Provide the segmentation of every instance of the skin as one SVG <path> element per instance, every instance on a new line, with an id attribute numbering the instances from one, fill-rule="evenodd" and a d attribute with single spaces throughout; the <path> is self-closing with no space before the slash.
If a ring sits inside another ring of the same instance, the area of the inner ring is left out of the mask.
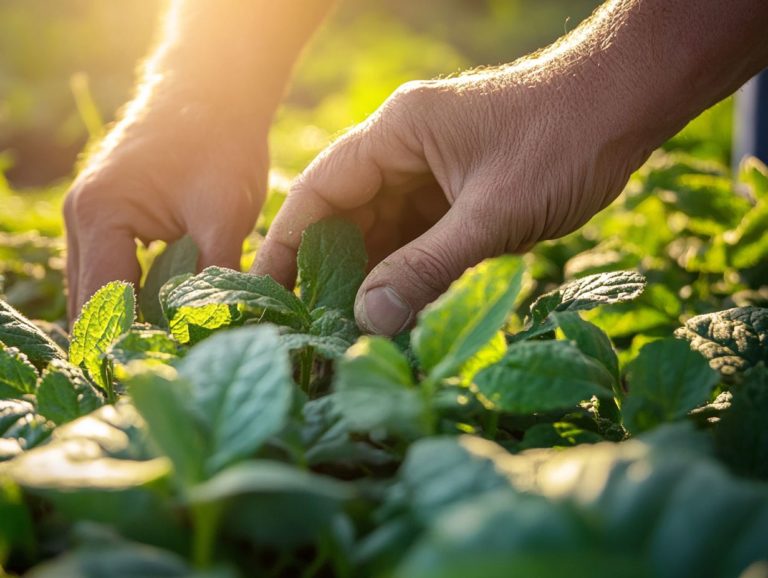
<path id="1" fill-rule="evenodd" d="M 556 238 L 575 230 L 612 201 L 653 150 L 703 110 L 729 94 L 768 64 L 768 4 L 759 0 L 702 0 L 694 4 L 680 0 L 616 0 L 605 3 L 588 21 L 546 50 L 501 68 L 435 81 L 413 82 L 400 87 L 370 118 L 333 143 L 297 178 L 258 255 L 252 273 L 271 275 L 290 288 L 295 280 L 295 257 L 301 233 L 310 223 L 337 213 L 354 219 L 363 229 L 374 266 L 358 292 L 355 311 L 358 323 L 366 331 L 391 335 L 412 324 L 416 313 L 435 298 L 468 267 L 485 258 L 508 252 L 524 252 L 540 240 Z M 236 265 L 240 243 L 252 225 L 263 198 L 266 157 L 264 141 L 268 124 L 258 113 L 255 132 L 242 122 L 218 124 L 216 147 L 211 147 L 210 118 L 190 123 L 168 111 L 180 108 L 174 91 L 137 108 L 142 112 L 116 146 L 97 156 L 76 183 L 67 203 L 67 225 L 74 254 L 69 264 L 73 311 L 106 280 L 137 278 L 137 265 L 126 268 L 133 238 L 173 240 L 188 230 L 203 248 L 202 264 Z M 327 2 L 299 28 L 307 35 L 328 8 Z M 178 67 L 187 61 L 181 29 Z M 104 214 L 119 214 L 118 207 L 128 216 L 104 223 Z M 177 134 L 183 134 L 184 146 L 176 146 Z M 297 33 L 294 56 L 303 42 Z M 231 146 L 240 139 L 251 146 Z M 283 71 L 293 59 L 283 58 Z M 230 87 L 210 81 L 222 91 Z"/>
<path id="2" fill-rule="evenodd" d="M 188 233 L 200 248 L 199 268 L 216 265 L 239 268 L 242 242 L 253 227 L 265 197 L 268 168 L 267 132 L 288 80 L 292 66 L 305 42 L 333 5 L 331 0 L 223 0 L 215 2 L 200 0 L 173 0 L 164 28 L 163 40 L 147 63 L 133 101 L 128 104 L 118 122 L 77 177 L 65 201 L 64 212 L 68 241 L 67 269 L 70 319 L 74 318 L 88 298 L 100 287 L 113 279 L 138 283 L 140 276 L 135 239 L 173 241 Z"/>

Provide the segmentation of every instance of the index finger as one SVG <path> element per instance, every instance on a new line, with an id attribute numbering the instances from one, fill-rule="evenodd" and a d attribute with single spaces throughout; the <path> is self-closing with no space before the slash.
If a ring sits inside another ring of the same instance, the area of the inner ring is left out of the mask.
<path id="1" fill-rule="evenodd" d="M 363 130 L 356 130 L 339 140 L 322 153 L 295 182 L 284 204 L 270 228 L 264 242 L 260 248 L 250 272 L 259 275 L 269 275 L 286 287 L 292 287 L 296 278 L 296 256 L 303 231 L 311 224 L 342 211 L 356 208 L 363 205 L 376 195 L 382 184 L 381 171 L 370 156 L 361 151 Z"/>
<path id="2" fill-rule="evenodd" d="M 272 225 L 250 272 L 261 275 L 268 274 L 287 287 L 292 287 L 296 276 L 296 255 L 303 230 L 316 221 L 339 212 L 359 208 L 372 200 L 383 186 L 398 186 L 418 175 L 428 172 L 429 168 L 416 139 L 410 132 L 411 124 L 402 122 L 402 115 L 374 114 L 370 119 L 337 141 L 318 156 L 296 182 L 284 205 Z"/>
<path id="3" fill-rule="evenodd" d="M 77 314 L 78 279 L 79 269 L 79 258 L 77 233 L 72 196 L 70 193 L 65 200 L 63 208 L 64 221 L 66 232 L 66 251 L 67 261 L 66 270 L 67 292 L 67 310 L 68 322 L 71 327 Z"/>
<path id="4" fill-rule="evenodd" d="M 78 253 L 77 260 L 77 294 L 73 313 L 70 314 L 72 318 L 79 314 L 82 307 L 93 294 L 104 285 L 112 281 L 118 280 L 132 283 L 136 290 L 140 279 L 140 268 L 136 254 L 136 241 L 131 231 L 122 227 L 97 226 L 78 231 L 77 236 Z"/>

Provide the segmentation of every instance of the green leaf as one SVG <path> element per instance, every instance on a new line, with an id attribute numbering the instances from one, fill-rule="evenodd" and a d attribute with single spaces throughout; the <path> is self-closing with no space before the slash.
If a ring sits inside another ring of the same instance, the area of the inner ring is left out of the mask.
<path id="1" fill-rule="evenodd" d="M 733 192 L 733 181 L 728 177 L 698 174 L 684 174 L 675 179 L 674 187 L 659 192 L 659 197 L 665 203 L 687 216 L 686 228 L 699 235 L 714 235 L 737 224 L 750 207 L 749 201 Z"/>
<path id="2" fill-rule="evenodd" d="M 343 417 L 353 430 L 367 432 L 380 428 L 407 435 L 412 435 L 422 431 L 424 407 L 420 391 L 416 388 L 406 359 L 394 344 L 382 337 L 363 337 L 352 347 L 338 363 L 334 381 L 335 401 Z"/>
<path id="3" fill-rule="evenodd" d="M 240 328 L 217 334 L 191 349 L 188 354 L 178 365 L 179 374 L 191 383 L 191 404 L 206 427 L 211 453 L 206 464 L 207 473 L 212 474 L 234 461 L 251 455 L 271 436 L 277 433 L 284 426 L 289 412 L 293 387 L 291 366 L 287 351 L 280 344 L 276 328 L 266 325 Z"/>
<path id="4" fill-rule="evenodd" d="M 411 445 L 398 475 L 399 479 L 390 499 L 404 502 L 416 518 L 423 524 L 429 524 L 454 505 L 474 496 L 502 488 L 510 488 L 510 480 L 503 462 L 510 455 L 498 445 L 480 438 L 469 436 L 455 437 L 432 437 L 423 439 Z"/>
<path id="5" fill-rule="evenodd" d="M 328 528 L 344 501 L 354 496 L 347 485 L 334 479 L 304 471 L 283 463 L 264 460 L 253 460 L 231 466 L 207 482 L 193 489 L 189 500 L 194 504 L 226 504 L 224 526 L 229 533 L 247 538 L 260 544 L 283 546 L 293 546 L 317 540 L 322 532 Z"/>
<path id="6" fill-rule="evenodd" d="M 483 569 L 482 576 L 540 576 L 548 578 L 574 574 L 565 563 L 570 561 L 577 576 L 624 576 L 629 571 L 641 570 L 639 575 L 663 578 L 697 578 L 701 576 L 739 576 L 752 563 L 765 559 L 768 543 L 768 491 L 764 486 L 732 477 L 699 449 L 689 448 L 681 437 L 700 437 L 677 428 L 656 439 L 615 444 L 603 443 L 560 450 L 535 450 L 511 456 L 491 442 L 483 442 L 482 453 L 493 457 L 494 472 L 505 472 L 513 490 L 473 491 L 450 507 L 439 508 L 422 535 L 405 554 L 396 575 L 410 578 L 476 575 L 471 564 Z M 447 483 L 465 469 L 459 465 L 443 474 Z M 439 496 L 439 488 L 425 484 L 418 488 Z M 429 464 L 427 455 L 418 462 Z"/>
<path id="7" fill-rule="evenodd" d="M 341 501 L 352 498 L 354 494 L 349 486 L 333 478 L 319 475 L 277 461 L 261 460 L 248 460 L 232 466 L 219 473 L 211 479 L 194 487 L 188 498 L 189 503 L 213 503 L 247 494 L 260 493 L 298 493 L 311 494 Z"/>
<path id="8" fill-rule="evenodd" d="M 308 334 L 294 333 L 280 335 L 280 342 L 283 347 L 290 351 L 300 350 L 311 346 L 320 357 L 331 360 L 341 357 L 351 345 L 349 342 L 334 336 L 321 336 Z"/>
<path id="9" fill-rule="evenodd" d="M 340 311 L 335 309 L 317 308 L 312 311 L 312 323 L 310 327 L 310 333 L 319 336 L 332 336 L 337 337 L 351 344 L 355 342 L 360 336 L 360 332 L 354 318 L 347 317 Z"/>
<path id="10" fill-rule="evenodd" d="M 208 449 L 201 425 L 190 407 L 192 396 L 192 386 L 188 381 L 178 378 L 172 368 L 161 368 L 151 371 L 151 366 L 143 366 L 140 370 L 134 371 L 125 381 L 134 404 L 148 426 L 150 435 L 163 454 L 171 460 L 178 479 L 183 487 L 189 487 L 203 479 L 203 469 Z"/>
<path id="11" fill-rule="evenodd" d="M 193 273 L 183 273 L 172 277 L 161 286 L 158 293 L 158 300 L 160 304 L 165 321 L 162 326 L 167 327 L 171 319 L 171 315 L 169 315 L 168 297 L 174 289 L 194 276 Z"/>
<path id="12" fill-rule="evenodd" d="M 301 444 L 307 449 L 304 456 L 310 466 L 330 463 L 354 466 L 362 463 L 379 466 L 392 463 L 397 459 L 385 450 L 374 446 L 353 433 L 350 424 L 343 418 L 336 402 L 337 393 L 331 394 L 308 401 L 302 408 Z"/>
<path id="13" fill-rule="evenodd" d="M 768 480 L 768 414 L 768 369 L 763 365 L 759 365 L 747 373 L 743 383 L 734 390 L 730 408 L 724 411 L 714 430 L 715 440 L 719 455 L 736 473 Z"/>
<path id="14" fill-rule="evenodd" d="M 164 331 L 158 330 L 137 328 L 135 327 L 123 335 L 109 348 L 108 355 L 115 362 L 120 365 L 125 366 L 134 361 L 169 364 L 179 357 L 182 352 L 180 344 Z"/>
<path id="15" fill-rule="evenodd" d="M 768 257 L 768 236 L 764 234 L 768 226 L 768 198 L 765 198 L 754 208 L 746 214 L 737 228 L 725 234 L 725 239 L 728 244 L 729 263 L 736 268 L 744 269 L 758 265 Z"/>
<path id="16" fill-rule="evenodd" d="M 619 381 L 619 362 L 610 340 L 604 332 L 593 324 L 582 319 L 577 312 L 558 312 L 553 314 L 554 321 L 558 325 L 567 339 L 573 340 L 582 352 L 599 361 L 613 376 L 616 385 Z"/>
<path id="17" fill-rule="evenodd" d="M 480 393 L 500 410 L 515 413 L 527 413 L 562 409 L 574 406 L 594 395 L 598 397 L 610 397 L 613 378 L 600 362 L 583 353 L 572 343 L 564 341 L 534 341 L 516 344 L 510 347 L 503 359 L 498 363 L 483 370 L 475 377 L 475 382 Z"/>
<path id="18" fill-rule="evenodd" d="M 187 235 L 168 245 L 164 251 L 156 257 L 148 272 L 143 286 L 139 294 L 139 304 L 144 321 L 163 327 L 167 325 L 159 297 L 161 288 L 173 277 L 187 273 L 195 273 L 199 252 L 197 246 L 190 236 Z"/>
<path id="19" fill-rule="evenodd" d="M 586 443 L 596 443 L 604 440 L 601 436 L 593 432 L 584 430 L 569 422 L 556 422 L 554 423 L 545 423 L 537 424 L 526 430 L 523 440 L 519 445 L 518 449 L 525 449 L 559 447 L 568 447 Z"/>
<path id="20" fill-rule="evenodd" d="M 646 281 L 644 276 L 634 271 L 615 271 L 615 272 L 595 274 L 569 282 L 557 289 L 541 296 L 531 305 L 526 325 L 526 330 L 514 336 L 512 341 L 520 341 L 553 330 L 556 324 L 549 317 L 550 313 L 568 311 L 590 310 L 601 305 L 627 302 L 637 298 L 645 289 Z"/>
<path id="21" fill-rule="evenodd" d="M 49 424 L 45 419 L 35 413 L 35 408 L 29 401 L 10 399 L 0 399 L 0 462 L 8 460 L 29 449 L 47 440 L 51 431 Z"/>
<path id="22" fill-rule="evenodd" d="M 360 334 L 356 324 L 353 320 L 345 316 L 339 310 L 320 308 L 312 311 L 313 320 L 308 333 L 290 333 L 281 335 L 281 343 L 290 351 L 312 347 L 319 356 L 328 359 L 335 359 L 342 356 L 351 345 L 356 341 Z"/>
<path id="23" fill-rule="evenodd" d="M 243 308 L 248 317 L 288 326 L 300 330 L 308 327 L 311 321 L 307 308 L 297 297 L 268 276 L 257 276 L 218 267 L 208 267 L 200 273 L 184 281 L 169 292 L 166 299 L 165 310 L 172 327 L 179 310 L 215 305 L 229 305 Z"/>
<path id="24" fill-rule="evenodd" d="M 640 263 L 640 257 L 629 249 L 624 241 L 614 238 L 577 254 L 568 260 L 563 267 L 563 273 L 566 279 L 572 279 L 600 273 L 608 273 L 621 269 L 628 269 L 638 267 Z"/>
<path id="25" fill-rule="evenodd" d="M 590 516 L 602 517 L 602 533 L 606 551 L 641 552 L 655 575 L 664 578 L 698 577 L 710 574 L 718 576 L 739 576 L 753 561 L 764 560 L 768 545 L 768 493 L 764 487 L 732 477 L 717 463 L 704 455 L 675 447 L 674 439 L 680 434 L 673 431 L 671 439 L 648 443 L 603 444 L 582 449 L 567 450 L 544 467 L 539 478 L 546 493 L 575 502 Z M 563 472 L 571 470 L 572 475 L 564 478 Z"/>
<path id="26" fill-rule="evenodd" d="M 18 487 L 9 480 L 0 477 L 0 568 L 4 563 L 8 551 L 23 552 L 26 558 L 31 559 L 34 552 L 35 535 L 32 516 L 25 503 L 24 498 Z"/>
<path id="27" fill-rule="evenodd" d="M 41 415 L 59 425 L 73 420 L 88 414 L 102 406 L 105 402 L 101 395 L 85 378 L 79 369 L 65 362 L 54 360 L 44 373 L 37 391 L 37 401 L 38 411 Z"/>
<path id="28" fill-rule="evenodd" d="M 675 336 L 688 339 L 691 349 L 700 353 L 708 360 L 711 367 L 720 372 L 723 377 L 732 379 L 760 362 L 768 363 L 768 309 L 756 307 L 742 307 L 693 317 L 686 322 L 685 326 L 675 331 Z"/>
<path id="29" fill-rule="evenodd" d="M 183 307 L 175 311 L 170 324 L 170 332 L 175 339 L 184 344 L 194 344 L 208 337 L 217 330 L 229 327 L 240 317 L 236 306 L 223 304 L 210 303 L 199 307 Z"/>
<path id="30" fill-rule="evenodd" d="M 707 402 L 714 387 L 719 381 L 718 374 L 709 367 L 706 360 L 698 353 L 690 349 L 684 341 L 669 338 L 647 344 L 641 350 L 637 358 L 632 361 L 627 368 L 627 376 L 629 392 L 622 406 L 622 412 L 625 427 L 633 433 L 650 429 L 664 422 L 678 420 L 684 417 L 694 408 Z"/>
<path id="31" fill-rule="evenodd" d="M 747 157 L 742 160 L 739 170 L 738 180 L 751 188 L 751 193 L 753 198 L 759 201 L 768 200 L 768 167 L 760 160 L 755 157 Z"/>
<path id="32" fill-rule="evenodd" d="M 503 326 L 520 289 L 524 268 L 522 260 L 518 257 L 508 255 L 487 260 L 468 270 L 449 287 L 448 291 L 422 311 L 416 327 L 412 333 L 412 346 L 424 370 L 428 371 L 431 379 L 438 380 L 453 376 L 465 362 L 490 341 Z"/>
<path id="33" fill-rule="evenodd" d="M 85 368 L 91 379 L 105 390 L 109 388 L 102 371 L 105 355 L 110 345 L 121 335 L 129 330 L 134 321 L 135 299 L 132 286 L 128 283 L 114 281 L 100 288 L 84 306 L 72 329 L 72 336 L 70 344 L 69 359 L 72 364 Z"/>
<path id="34" fill-rule="evenodd" d="M 35 567 L 26 575 L 30 578 L 194 578 L 218 578 L 218 574 L 196 574 L 180 556 L 169 551 L 138 543 L 119 542 L 112 544 L 91 544 L 79 547 Z M 222 578 L 235 578 L 228 574 L 223 574 Z"/>
<path id="35" fill-rule="evenodd" d="M 665 331 L 667 335 L 672 328 L 678 324 L 677 319 L 671 319 L 665 312 L 639 304 L 618 305 L 616 308 L 599 310 L 589 314 L 589 320 L 599 327 L 610 337 L 614 339 L 648 333 Z"/>
<path id="36" fill-rule="evenodd" d="M 37 368 L 42 368 L 51 360 L 57 358 L 64 359 L 65 355 L 64 351 L 36 326 L 15 309 L 0 299 L 0 342 L 9 347 L 17 347 Z"/>
<path id="37" fill-rule="evenodd" d="M 321 306 L 340 310 L 351 319 L 354 315 L 353 310 L 356 293 L 365 276 L 365 268 L 367 260 L 362 234 L 356 225 L 338 218 L 331 218 L 310 225 L 303 233 L 297 257 L 299 287 L 302 300 L 310 310 Z"/>
<path id="38" fill-rule="evenodd" d="M 135 411 L 123 405 L 118 410 L 113 406 L 105 406 L 95 412 L 56 429 L 53 440 L 46 444 L 21 454 L 9 463 L 5 473 L 22 487 L 38 490 L 48 490 L 65 493 L 80 490 L 105 490 L 112 491 L 147 485 L 166 476 L 169 469 L 169 463 L 165 458 L 141 459 L 134 457 L 138 452 L 126 430 L 138 428 Z"/>
<path id="39" fill-rule="evenodd" d="M 564 505 L 549 502 L 539 496 L 520 495 L 508 490 L 500 490 L 495 492 L 473 496 L 446 512 L 410 550 L 406 552 L 393 575 L 397 578 L 460 578 L 466 576 L 481 576 L 485 578 L 506 578 L 512 576 L 544 578 L 574 577 L 581 578 L 611 578 L 617 576 L 632 578 L 650 578 L 651 574 L 639 564 L 636 555 L 618 555 L 609 552 L 597 553 L 589 542 L 594 540 L 589 527 Z"/>
<path id="40" fill-rule="evenodd" d="M 103 524 L 98 535 L 103 536 L 108 527 L 129 538 L 178 550 L 186 546 L 186 533 L 176 504 L 170 499 L 168 479 L 170 464 L 166 458 L 160 458 L 148 441 L 145 424 L 132 406 L 123 400 L 114 405 L 107 405 L 86 416 L 57 428 L 46 445 L 42 445 L 17 457 L 8 464 L 4 472 L 24 488 L 25 494 L 44 499 L 47 508 L 57 519 L 68 524 L 84 520 Z"/>
<path id="41" fill-rule="evenodd" d="M 38 374 L 34 366 L 28 361 L 27 356 L 15 348 L 5 347 L 0 343 L 0 397 L 11 398 L 19 397 L 26 393 L 34 393 L 37 385 L 38 378 Z"/>
<path id="42" fill-rule="evenodd" d="M 465 387 L 469 387 L 472 383 L 475 375 L 483 369 L 500 361 L 504 356 L 508 348 L 505 333 L 499 330 L 491 340 L 464 363 L 459 372 L 460 383 Z"/>

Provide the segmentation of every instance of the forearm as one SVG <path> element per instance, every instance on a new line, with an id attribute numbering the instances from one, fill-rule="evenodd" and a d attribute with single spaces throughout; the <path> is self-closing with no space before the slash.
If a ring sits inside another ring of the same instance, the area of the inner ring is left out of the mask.
<path id="1" fill-rule="evenodd" d="M 334 0 L 173 0 L 163 31 L 161 43 L 147 65 L 145 83 L 151 85 L 154 91 L 172 93 L 174 98 L 218 106 L 236 113 L 266 111 L 270 115 L 278 105 L 294 63 L 303 46 L 333 5 Z"/>
<path id="2" fill-rule="evenodd" d="M 646 154 L 661 144 L 702 111 L 736 90 L 753 75 L 768 65 L 768 3 L 761 0 L 701 0 L 694 2 L 679 0 L 612 0 L 603 5 L 590 19 L 554 46 L 515 66 L 529 69 L 539 74 L 549 68 L 556 83 L 575 77 L 581 78 L 583 109 L 600 111 L 599 125 L 605 140 L 612 140 L 625 151 L 642 148 Z"/>

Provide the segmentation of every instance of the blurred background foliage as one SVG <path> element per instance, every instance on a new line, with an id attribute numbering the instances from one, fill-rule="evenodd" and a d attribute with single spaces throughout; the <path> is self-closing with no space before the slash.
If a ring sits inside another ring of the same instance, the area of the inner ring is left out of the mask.
<path id="1" fill-rule="evenodd" d="M 275 165 L 295 173 L 328 141 L 329 136 L 362 119 L 375 108 L 400 84 L 408 80 L 448 74 L 477 65 L 503 63 L 543 46 L 578 24 L 599 3 L 595 0 L 545 0 L 537 2 L 514 0 L 430 0 L 416 3 L 409 0 L 345 0 L 319 34 L 303 59 L 273 134 Z M 71 174 L 74 159 L 85 143 L 88 134 L 75 99 L 85 78 L 98 111 L 107 122 L 130 96 L 136 66 L 155 41 L 157 21 L 168 0 L 0 0 L 0 150 L 12 151 L 14 162 L 5 175 L 18 187 L 44 185 Z"/>
<path id="2" fill-rule="evenodd" d="M 64 317 L 61 199 L 88 138 L 99 134 L 131 94 L 136 68 L 155 41 L 157 22 L 168 0 L 0 0 L 0 294 L 31 317 L 61 321 Z M 452 74 L 476 66 L 504 63 L 542 47 L 578 25 L 599 4 L 598 0 L 424 0 L 344 0 L 306 51 L 271 133 L 274 190 L 278 191 L 336 135 L 373 112 L 392 91 L 408 80 Z M 649 294 L 651 313 L 634 321 L 661 332 L 683 316 L 723 304 L 712 300 L 737 291 L 755 290 L 762 285 L 736 276 L 733 262 L 710 254 L 709 244 L 732 229 L 749 207 L 735 206 L 733 223 L 709 223 L 686 218 L 692 202 L 701 204 L 700 213 L 731 205 L 732 188 L 728 167 L 731 142 L 731 100 L 727 100 L 698 117 L 664 147 L 679 155 L 673 159 L 659 158 L 635 176 L 624 199 L 579 232 L 559 242 L 540 244 L 533 257 L 537 293 L 565 277 L 589 273 L 596 267 L 634 267 L 657 272 L 656 279 L 667 285 Z M 272 195 L 257 228 L 262 234 L 279 205 L 280 194 Z M 689 196 L 678 194 L 683 185 L 694 191 L 705 190 L 709 194 Z M 256 237 L 247 241 L 245 263 L 253 254 Z M 667 199 L 658 192 L 671 188 L 679 192 Z M 675 238 L 685 236 L 687 245 Z"/>

